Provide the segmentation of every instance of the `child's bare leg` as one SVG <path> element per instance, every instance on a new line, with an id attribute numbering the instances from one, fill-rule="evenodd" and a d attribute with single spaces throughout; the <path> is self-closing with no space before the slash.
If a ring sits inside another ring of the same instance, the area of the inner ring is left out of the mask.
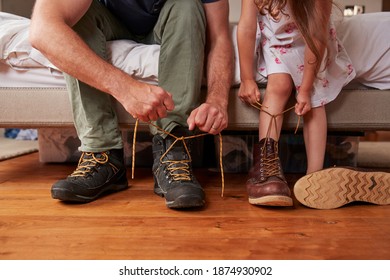
<path id="1" fill-rule="evenodd" d="M 327 137 L 327 121 L 325 107 L 321 106 L 313 109 L 304 115 L 304 127 L 303 131 L 306 151 L 307 159 L 307 174 L 323 169 Z"/>
<path id="2" fill-rule="evenodd" d="M 259 128 L 259 132 L 260 142 L 254 146 L 254 163 L 249 174 L 249 178 L 246 184 L 248 195 L 249 203 L 256 205 L 279 206 L 292 206 L 293 202 L 291 196 L 291 192 L 284 176 L 278 153 L 278 142 L 283 120 L 283 116 L 277 117 L 277 129 L 275 125 L 272 115 L 278 115 L 283 111 L 292 90 L 292 82 L 290 76 L 286 74 L 273 74 L 268 77 L 268 82 L 265 96 L 262 104 L 265 111 L 260 113 Z"/>
<path id="3" fill-rule="evenodd" d="M 276 131 L 274 123 L 272 123 L 270 134 L 268 135 L 268 131 L 272 118 L 269 114 L 276 115 L 280 113 L 284 110 L 288 100 L 291 94 L 293 85 L 290 75 L 282 73 L 280 74 L 272 74 L 268 76 L 268 81 L 265 95 L 262 104 L 262 108 L 270 114 L 261 111 L 259 119 L 259 138 L 260 140 L 268 136 L 278 142 L 280 134 L 283 121 L 283 116 L 276 117 L 277 129 Z"/>
<path id="4" fill-rule="evenodd" d="M 381 205 L 390 205 L 390 196 L 388 191 L 390 180 L 390 173 L 386 172 L 377 172 L 358 170 L 342 167 L 338 167 L 322 169 L 326 143 L 326 118 L 324 106 L 310 110 L 309 114 L 305 114 L 305 123 L 304 130 L 306 151 L 307 149 L 308 164 L 307 175 L 299 179 L 294 186 L 294 191 L 295 197 L 299 202 L 308 207 L 319 209 L 334 209 L 348 204 L 352 202 L 366 202 Z"/>

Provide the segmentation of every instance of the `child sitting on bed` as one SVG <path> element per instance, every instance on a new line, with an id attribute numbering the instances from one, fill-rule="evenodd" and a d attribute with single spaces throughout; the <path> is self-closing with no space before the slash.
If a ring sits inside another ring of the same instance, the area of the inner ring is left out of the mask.
<path id="1" fill-rule="evenodd" d="M 259 127 L 259 147 L 255 148 L 254 165 L 250 172 L 250 177 L 246 185 L 249 197 L 249 203 L 257 205 L 282 206 L 293 206 L 290 190 L 284 177 L 278 154 L 278 140 L 280 135 L 285 107 L 291 93 L 295 88 L 296 98 L 295 113 L 304 118 L 304 127 L 303 131 L 307 156 L 307 174 L 323 169 L 327 135 L 327 125 L 325 105 L 335 99 L 343 87 L 356 76 L 350 60 L 343 47 L 336 36 L 336 31 L 331 20 L 332 2 L 327 0 L 322 1 L 308 0 L 303 1 L 273 0 L 242 0 L 242 11 L 238 26 L 238 42 L 240 63 L 241 83 L 239 91 L 239 96 L 242 101 L 249 104 L 257 104 L 260 100 L 260 93 L 254 78 L 254 69 L 253 65 L 257 24 L 261 32 L 260 46 L 262 54 L 259 64 L 259 72 L 268 78 L 265 96 L 260 108 Z"/>

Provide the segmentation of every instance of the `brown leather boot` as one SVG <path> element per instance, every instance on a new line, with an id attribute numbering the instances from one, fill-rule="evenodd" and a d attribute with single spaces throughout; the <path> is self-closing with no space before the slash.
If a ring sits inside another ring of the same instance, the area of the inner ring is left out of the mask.
<path id="1" fill-rule="evenodd" d="M 291 196 L 291 192 L 285 179 L 280 162 L 278 151 L 278 142 L 270 138 L 264 138 L 258 143 L 260 144 L 254 146 L 254 164 L 249 173 L 249 178 L 246 184 L 249 199 L 249 203 L 256 205 L 275 206 L 292 206 L 293 202 Z"/>

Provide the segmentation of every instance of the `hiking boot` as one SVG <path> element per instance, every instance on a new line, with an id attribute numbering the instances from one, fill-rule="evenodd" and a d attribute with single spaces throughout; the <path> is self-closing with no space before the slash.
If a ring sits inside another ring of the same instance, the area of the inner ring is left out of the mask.
<path id="1" fill-rule="evenodd" d="M 176 138 L 169 136 L 165 139 L 158 135 L 153 136 L 153 156 L 154 160 L 153 167 L 153 171 L 155 183 L 154 188 L 154 192 L 158 195 L 165 198 L 167 207 L 172 208 L 186 208 L 203 207 L 205 204 L 205 193 L 193 174 L 191 162 L 190 149 L 190 141 L 179 137 L 184 137 L 188 135 L 184 128 L 178 127 L 172 133 Z"/>
<path id="2" fill-rule="evenodd" d="M 319 209 L 334 209 L 352 202 L 366 202 L 381 205 L 386 205 L 390 204 L 390 173 L 382 172 L 364 171 L 343 167 L 334 167 L 311 173 L 299 179 L 294 186 L 294 192 L 295 196 L 299 202 L 308 207 Z"/>
<path id="3" fill-rule="evenodd" d="M 104 194 L 123 190 L 128 188 L 128 183 L 126 175 L 126 170 L 123 158 L 123 150 L 109 150 L 111 151 L 97 153 L 87 152 L 83 152 L 81 156 L 77 167 L 75 171 L 65 179 L 57 182 L 52 186 L 51 193 L 53 198 L 63 201 L 85 203 L 93 201 Z"/>
<path id="4" fill-rule="evenodd" d="M 278 151 L 278 143 L 274 140 L 270 138 L 263 138 L 254 148 L 254 164 L 249 173 L 249 178 L 246 184 L 247 191 L 250 204 L 269 206 L 292 206 L 293 202 L 291 196 L 291 192 L 285 179 L 280 162 Z"/>

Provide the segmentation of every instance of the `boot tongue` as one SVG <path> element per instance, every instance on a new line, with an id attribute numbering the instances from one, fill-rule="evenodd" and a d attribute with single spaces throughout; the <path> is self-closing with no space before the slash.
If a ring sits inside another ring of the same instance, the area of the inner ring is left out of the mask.
<path id="1" fill-rule="evenodd" d="M 264 146 L 264 152 L 267 156 L 268 157 L 275 157 L 276 153 L 275 146 L 276 141 L 271 138 L 265 138 L 260 141 L 260 147 L 263 148 Z"/>
<path id="2" fill-rule="evenodd" d="M 176 139 L 170 137 L 166 139 L 166 150 L 169 150 L 165 157 L 166 159 L 171 160 L 188 160 L 188 156 L 186 152 L 186 150 L 183 143 L 183 140 L 178 140 L 175 142 Z M 172 144 L 175 143 L 174 145 Z"/>

